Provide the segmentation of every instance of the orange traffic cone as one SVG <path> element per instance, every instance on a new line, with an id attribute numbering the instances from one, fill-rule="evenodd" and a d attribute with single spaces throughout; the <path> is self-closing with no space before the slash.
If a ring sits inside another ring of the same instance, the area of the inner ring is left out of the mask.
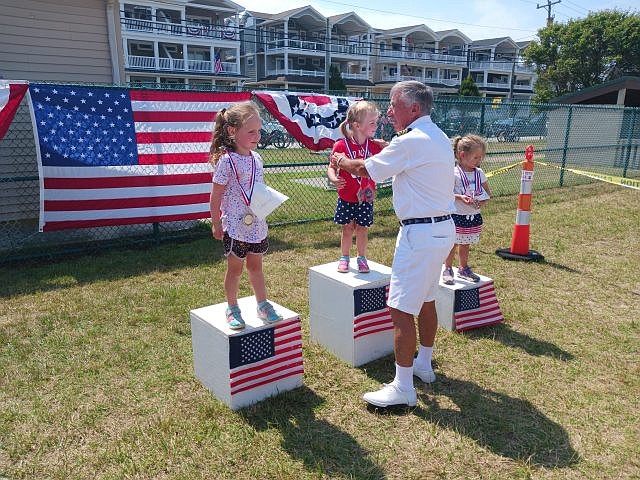
<path id="1" fill-rule="evenodd" d="M 539 261 L 544 259 L 543 255 L 533 250 L 529 249 L 531 197 L 534 165 L 533 158 L 533 145 L 527 145 L 525 152 L 525 160 L 523 163 L 520 190 L 515 224 L 510 249 L 500 249 L 496 250 L 496 254 L 503 258 L 513 260 Z"/>

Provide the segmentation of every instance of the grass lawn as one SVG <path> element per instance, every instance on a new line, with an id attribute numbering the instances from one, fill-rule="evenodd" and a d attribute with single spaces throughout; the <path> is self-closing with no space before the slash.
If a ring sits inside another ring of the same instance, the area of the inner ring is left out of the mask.
<path id="1" fill-rule="evenodd" d="M 493 199 L 483 211 L 486 225 L 480 245 L 472 249 L 471 260 L 476 270 L 493 278 L 506 323 L 461 334 L 439 331 L 434 357 L 438 380 L 428 387 L 416 380 L 419 401 L 415 409 L 386 412 L 369 411 L 359 397 L 394 376 L 393 357 L 383 358 L 359 368 L 351 368 L 308 339 L 308 267 L 338 259 L 340 230 L 329 221 L 271 228 L 271 251 L 264 261 L 270 297 L 302 315 L 306 385 L 235 413 L 216 400 L 193 376 L 189 309 L 224 301 L 222 283 L 225 269 L 220 243 L 207 239 L 69 258 L 51 263 L 1 267 L 0 277 L 0 478 L 57 479 L 113 478 L 156 479 L 469 479 L 611 479 L 640 477 L 639 381 L 640 313 L 639 192 L 601 183 L 537 192 L 533 200 L 531 247 L 545 255 L 544 263 L 507 262 L 494 255 L 495 248 L 509 247 L 517 200 L 513 195 Z M 369 258 L 390 265 L 398 222 L 392 214 L 379 214 L 370 233 Z M 240 295 L 251 295 L 245 275 Z"/>

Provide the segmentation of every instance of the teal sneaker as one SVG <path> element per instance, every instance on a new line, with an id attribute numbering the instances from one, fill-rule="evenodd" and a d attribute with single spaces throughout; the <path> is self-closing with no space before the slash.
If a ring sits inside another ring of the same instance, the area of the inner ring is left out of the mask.
<path id="1" fill-rule="evenodd" d="M 282 315 L 276 312 L 272 304 L 265 300 L 265 301 L 259 303 L 257 307 L 257 315 L 259 319 L 268 323 L 275 323 L 283 319 Z"/>
<path id="2" fill-rule="evenodd" d="M 245 328 L 245 322 L 241 316 L 241 312 L 238 305 L 232 305 L 234 306 L 229 306 L 226 310 L 227 323 L 229 327 L 234 330 L 239 330 Z"/>

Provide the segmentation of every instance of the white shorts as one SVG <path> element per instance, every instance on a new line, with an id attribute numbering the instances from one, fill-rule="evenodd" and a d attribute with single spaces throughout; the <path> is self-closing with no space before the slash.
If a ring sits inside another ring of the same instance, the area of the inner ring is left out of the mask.
<path id="1" fill-rule="evenodd" d="M 455 227 L 452 220 L 442 222 L 429 224 L 416 224 L 401 227 L 397 238 L 392 268 L 388 302 L 389 306 L 406 313 L 418 315 L 422 307 L 423 303 L 435 300 L 436 293 L 443 263 L 455 243 Z"/>

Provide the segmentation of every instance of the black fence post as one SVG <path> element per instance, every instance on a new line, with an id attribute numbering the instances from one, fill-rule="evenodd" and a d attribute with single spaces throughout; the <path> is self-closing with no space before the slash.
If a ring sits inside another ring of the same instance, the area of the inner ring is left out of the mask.
<path id="1" fill-rule="evenodd" d="M 569 110 L 568 114 L 567 125 L 565 133 L 564 145 L 563 150 L 562 162 L 560 174 L 559 185 L 561 187 L 563 186 L 564 174 L 564 169 L 566 165 L 566 159 L 568 146 L 568 142 L 570 133 L 572 117 L 572 111 L 573 107 L 569 105 Z"/>
<path id="2" fill-rule="evenodd" d="M 633 133 L 635 129 L 635 124 L 637 109 L 633 108 L 632 111 L 631 120 L 630 124 L 628 128 L 627 145 L 627 149 L 623 171 L 623 178 L 626 178 L 631 154 L 632 145 Z"/>

